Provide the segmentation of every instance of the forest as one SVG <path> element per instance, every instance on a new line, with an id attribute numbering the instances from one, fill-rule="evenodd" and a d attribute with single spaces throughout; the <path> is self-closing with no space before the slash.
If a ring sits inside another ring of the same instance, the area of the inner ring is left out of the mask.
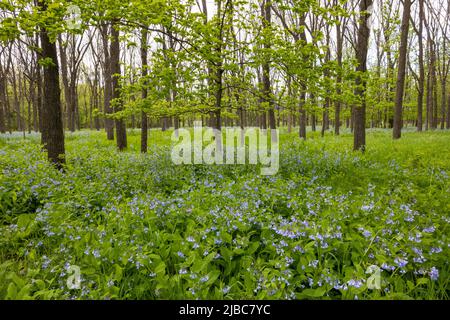
<path id="1" fill-rule="evenodd" d="M 277 300 L 300 299 L 372 300 L 387 299 L 447 300 L 450 296 L 450 76 L 450 0 L 194 0 L 0 0 L 0 300 L 122 299 L 238 299 Z M 190 140 L 192 131 L 194 140 L 181 154 L 191 153 L 195 163 L 175 163 L 175 142 Z M 241 133 L 230 139 L 224 132 L 241 129 Z M 198 137 L 212 145 L 197 148 Z M 263 171 L 269 160 L 275 171 Z M 204 154 L 212 150 L 215 164 Z M 243 155 L 234 155 L 234 142 Z M 261 156 L 270 148 L 268 160 Z M 226 145 L 226 162 L 221 152 Z"/>

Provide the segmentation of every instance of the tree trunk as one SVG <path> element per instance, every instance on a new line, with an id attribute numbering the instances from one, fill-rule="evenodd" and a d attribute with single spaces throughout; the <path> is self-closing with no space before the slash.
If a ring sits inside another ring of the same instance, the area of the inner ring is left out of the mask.
<path id="1" fill-rule="evenodd" d="M 142 77 L 145 78 L 148 74 L 147 64 L 148 56 L 148 50 L 147 46 L 148 34 L 147 30 L 143 29 L 141 33 L 141 57 L 142 73 Z M 143 110 L 141 113 L 141 152 L 146 154 L 148 147 L 148 118 L 146 113 Z M 148 94 L 147 89 L 144 84 L 142 91 L 142 99 L 146 99 Z"/>
<path id="2" fill-rule="evenodd" d="M 408 49 L 407 45 L 408 41 L 409 23 L 410 18 L 411 0 L 404 0 L 403 16 L 402 20 L 401 31 L 401 39 L 399 55 L 398 70 L 395 105 L 394 119 L 393 138 L 398 140 L 401 136 L 403 103 L 405 82 L 406 67 L 407 53 Z"/>
<path id="3" fill-rule="evenodd" d="M 419 48 L 419 69 L 418 94 L 417 117 L 417 131 L 421 132 L 423 129 L 423 103 L 425 84 L 425 79 L 424 56 L 423 36 L 424 18 L 424 0 L 419 0 L 419 21 L 420 19 L 418 36 Z"/>
<path id="4" fill-rule="evenodd" d="M 7 96 L 6 86 L 7 88 L 6 81 L 6 74 L 4 73 L 2 65 L 0 63 L 0 133 L 5 133 L 6 131 L 5 113 L 6 113 Z"/>
<path id="5" fill-rule="evenodd" d="M 120 82 L 119 82 L 121 73 L 120 62 L 120 46 L 119 31 L 117 26 L 113 24 L 111 28 L 110 60 L 110 67 L 112 78 L 112 98 L 114 101 L 114 112 L 116 113 L 122 110 L 120 98 Z M 116 118 L 115 120 L 117 145 L 118 149 L 122 152 L 127 146 L 127 139 L 125 121 L 121 118 Z"/>
<path id="6" fill-rule="evenodd" d="M 270 75 L 270 56 L 266 56 L 271 48 L 271 43 L 272 39 L 270 39 L 266 36 L 264 40 L 264 47 L 266 55 L 262 64 L 262 71 L 263 93 L 264 101 L 267 105 L 268 109 L 268 113 L 269 127 L 272 131 L 276 129 L 276 121 L 274 109 L 274 104 L 272 94 L 271 82 Z M 262 20 L 262 25 L 265 29 L 271 27 L 271 0 L 264 0 L 262 4 L 261 12 Z M 272 141 L 276 142 L 278 139 L 275 135 L 271 135 Z"/>
<path id="7" fill-rule="evenodd" d="M 113 110 L 111 106 L 112 92 L 112 80 L 111 61 L 109 43 L 109 33 L 108 31 L 109 27 L 107 24 L 103 24 L 100 28 L 101 28 L 101 33 L 103 46 L 104 56 L 104 112 L 107 114 L 111 114 Z M 114 140 L 114 121 L 109 118 L 105 118 L 105 128 L 107 135 L 107 140 Z"/>
<path id="8" fill-rule="evenodd" d="M 355 95 L 359 97 L 361 102 L 360 106 L 354 106 L 353 110 L 354 116 L 354 150 L 358 150 L 365 151 L 366 141 L 366 133 L 365 129 L 366 115 L 366 110 L 365 93 L 367 84 L 362 75 L 367 72 L 367 57 L 369 42 L 370 31 L 369 24 L 370 14 L 367 10 L 372 6 L 374 0 L 361 0 L 360 5 L 360 18 L 358 32 L 358 37 L 356 51 L 356 58 L 358 65 L 356 69 L 358 74 L 355 81 L 356 86 Z"/>
<path id="9" fill-rule="evenodd" d="M 43 67 L 44 73 L 43 99 L 42 118 L 42 143 L 47 151 L 49 160 L 56 165 L 57 169 L 61 169 L 65 161 L 64 131 L 63 126 L 60 95 L 59 68 L 58 64 L 56 44 L 51 42 L 46 29 L 43 26 L 40 33 L 42 58 L 48 61 Z M 38 3 L 42 11 L 46 11 L 47 5 L 45 1 L 40 0 Z"/>

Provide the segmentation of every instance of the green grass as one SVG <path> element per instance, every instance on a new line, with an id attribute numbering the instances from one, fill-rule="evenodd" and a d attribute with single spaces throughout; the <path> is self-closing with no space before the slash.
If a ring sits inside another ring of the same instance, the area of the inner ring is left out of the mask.
<path id="1" fill-rule="evenodd" d="M 21 134 L 0 135 L 0 298 L 5 299 L 208 299 L 355 299 L 449 299 L 450 132 L 441 131 L 421 133 L 406 131 L 400 141 L 392 141 L 390 131 L 369 129 L 366 154 L 351 152 L 353 137 L 348 131 L 337 137 L 329 133 L 323 138 L 311 131 L 306 142 L 299 140 L 296 134 L 281 133 L 280 173 L 272 177 L 260 176 L 258 166 L 174 166 L 170 159 L 170 132 L 150 131 L 149 154 L 139 154 L 140 134 L 136 131 L 129 131 L 127 152 L 117 153 L 114 142 L 105 140 L 105 133 L 85 131 L 66 135 L 67 167 L 64 174 L 50 166 L 39 146 L 39 136 L 31 135 L 24 140 Z M 80 289 L 69 289 L 66 283 L 71 274 L 70 266 L 79 266 L 82 278 Z M 367 270 L 371 265 L 380 268 L 380 289 L 369 288 Z"/>

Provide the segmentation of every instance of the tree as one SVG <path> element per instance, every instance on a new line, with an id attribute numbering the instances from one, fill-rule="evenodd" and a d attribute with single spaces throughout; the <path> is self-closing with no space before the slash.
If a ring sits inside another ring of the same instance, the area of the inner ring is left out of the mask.
<path id="1" fill-rule="evenodd" d="M 45 25 L 40 28 L 41 52 L 41 63 L 43 66 L 43 99 L 42 122 L 42 144 L 47 151 L 49 160 L 53 163 L 60 169 L 65 162 L 65 156 L 64 133 L 61 108 L 59 70 L 56 45 L 55 43 L 56 39 L 51 40 L 49 31 Z M 43 13 L 47 10 L 47 5 L 45 1 L 39 0 L 38 5 L 39 11 Z"/>
<path id="2" fill-rule="evenodd" d="M 411 0 L 404 0 L 403 13 L 402 23 L 401 28 L 401 41 L 399 54 L 398 71 L 396 92 L 394 117 L 393 138 L 398 139 L 401 137 L 402 121 L 403 99 L 404 95 L 404 90 L 406 67 L 407 53 L 408 47 L 407 47 L 409 27 L 411 4 Z"/>
<path id="3" fill-rule="evenodd" d="M 148 43 L 147 45 L 148 37 L 148 33 L 146 29 L 141 30 L 141 58 L 142 76 L 145 80 L 148 74 Z M 145 111 L 141 111 L 141 153 L 147 153 L 148 135 L 148 119 L 147 115 Z M 142 90 L 142 99 L 146 99 L 148 95 L 148 91 L 144 83 Z"/>
<path id="4" fill-rule="evenodd" d="M 118 25 L 114 22 L 111 27 L 110 59 L 110 68 L 112 77 L 112 81 L 111 85 L 112 89 L 112 97 L 114 104 L 114 112 L 117 113 L 121 111 L 122 107 L 120 99 L 121 92 L 120 83 L 121 72 L 120 61 L 120 41 L 119 37 L 120 33 Z M 116 115 L 115 123 L 116 131 L 116 140 L 118 149 L 121 151 L 127 148 L 127 140 L 126 125 L 124 121 L 121 117 L 121 115 Z"/>
<path id="5" fill-rule="evenodd" d="M 358 32 L 358 37 L 356 49 L 356 57 L 357 65 L 356 69 L 357 75 L 355 81 L 356 87 L 355 94 L 359 99 L 359 105 L 355 106 L 353 110 L 354 114 L 354 150 L 358 150 L 365 151 L 366 141 L 366 133 L 365 129 L 366 123 L 366 106 L 365 95 L 367 83 L 365 78 L 367 70 L 367 58 L 369 42 L 370 32 L 369 20 L 371 15 L 370 10 L 374 0 L 360 0 L 360 13 Z"/>

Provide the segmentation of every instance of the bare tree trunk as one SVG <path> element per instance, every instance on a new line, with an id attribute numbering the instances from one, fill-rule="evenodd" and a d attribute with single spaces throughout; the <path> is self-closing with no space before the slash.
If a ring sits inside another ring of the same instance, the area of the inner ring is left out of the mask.
<path id="1" fill-rule="evenodd" d="M 112 92 L 112 80 L 111 61 L 109 43 L 109 34 L 108 29 L 110 28 L 107 24 L 103 24 L 100 28 L 101 28 L 101 33 L 103 45 L 104 57 L 104 112 L 107 114 L 111 114 L 113 110 L 111 106 Z M 114 140 L 114 121 L 109 118 L 105 118 L 105 128 L 107 135 L 107 140 Z"/>
<path id="2" fill-rule="evenodd" d="M 399 55 L 398 70 L 395 104 L 393 136 L 394 139 L 398 139 L 401 137 L 402 121 L 403 102 L 405 82 L 406 66 L 407 55 L 408 47 L 407 49 L 409 26 L 411 4 L 411 0 L 404 0 L 403 15 L 401 29 L 401 39 Z"/>
<path id="3" fill-rule="evenodd" d="M 110 62 L 111 63 L 110 67 L 112 78 L 112 98 L 114 101 L 114 112 L 116 113 L 122 110 L 120 99 L 120 84 L 119 80 L 121 72 L 120 63 L 120 46 L 119 31 L 116 25 L 113 24 L 111 28 Z M 125 121 L 120 118 L 116 118 L 115 123 L 116 129 L 117 148 L 122 152 L 127 146 L 127 139 Z"/>
<path id="4" fill-rule="evenodd" d="M 373 5 L 373 0 L 361 0 L 360 5 L 360 14 L 356 52 L 356 57 L 358 65 L 356 69 L 358 73 L 355 82 L 356 86 L 355 95 L 359 97 L 362 105 L 354 106 L 353 110 L 354 118 L 354 150 L 358 150 L 365 151 L 366 141 L 366 133 L 365 129 L 366 115 L 366 110 L 365 93 L 367 84 L 361 75 L 367 72 L 367 57 L 369 42 L 370 31 L 369 24 L 370 14 L 367 10 Z"/>
<path id="5" fill-rule="evenodd" d="M 61 75 L 64 91 L 65 112 L 67 119 L 67 125 L 68 129 L 72 132 L 74 131 L 74 127 L 71 127 L 73 114 L 71 112 L 71 107 L 69 87 L 68 72 L 67 59 L 66 46 L 62 40 L 61 35 L 59 35 L 58 40 L 59 44 L 60 62 Z"/>
<path id="6" fill-rule="evenodd" d="M 341 71 L 342 73 L 343 59 L 343 42 L 344 38 L 342 33 L 342 26 L 339 24 L 336 25 L 337 31 L 336 30 L 337 37 L 336 42 L 337 50 L 337 60 L 339 69 L 337 74 L 336 85 L 337 100 L 335 102 L 335 135 L 340 135 L 340 129 L 341 121 L 340 116 L 341 110 L 342 78 Z"/>
<path id="7" fill-rule="evenodd" d="M 59 79 L 59 68 L 58 64 L 56 44 L 51 42 L 46 29 L 43 26 L 40 33 L 42 58 L 49 62 L 43 66 L 44 74 L 43 101 L 42 116 L 42 143 L 47 151 L 49 160 L 56 165 L 57 169 L 61 169 L 65 161 L 64 131 L 63 126 L 61 107 Z M 38 3 L 41 10 L 44 11 L 48 8 L 46 2 L 39 0 Z"/>
<path id="8" fill-rule="evenodd" d="M 306 94 L 307 88 L 305 82 L 302 82 L 301 87 L 300 100 L 299 111 L 300 115 L 299 120 L 299 134 L 300 138 L 306 140 L 306 134 L 307 116 L 305 108 L 306 100 Z M 305 45 L 306 45 L 308 41 L 306 35 L 305 28 L 306 30 L 306 16 L 305 14 L 300 18 L 300 22 L 299 24 L 302 31 L 300 33 L 300 38 Z"/>
<path id="9" fill-rule="evenodd" d="M 424 22 L 424 0 L 419 0 L 419 21 L 420 19 L 419 26 L 418 34 L 419 50 L 419 69 L 418 94 L 417 117 L 417 131 L 421 132 L 423 129 L 423 102 L 425 86 L 425 79 L 424 56 L 423 34 Z"/>
<path id="10" fill-rule="evenodd" d="M 147 64 L 148 56 L 148 47 L 147 43 L 148 37 L 148 32 L 144 28 L 141 32 L 141 55 L 142 77 L 145 78 L 148 74 Z M 146 113 L 143 110 L 141 113 L 141 153 L 146 153 L 148 148 L 148 118 Z M 142 88 L 142 99 L 146 99 L 148 94 L 147 89 L 144 84 Z"/>
<path id="11" fill-rule="evenodd" d="M 268 107 L 269 128 L 272 130 L 276 130 L 276 120 L 274 110 L 274 105 L 273 101 L 271 84 L 270 75 L 270 58 L 266 58 L 262 65 L 263 96 L 266 103 L 267 103 Z M 269 28 L 271 24 L 271 6 L 272 4 L 270 0 L 264 0 L 262 4 L 261 12 L 262 18 L 262 24 L 264 28 Z M 271 47 L 270 43 L 273 39 L 264 39 L 264 50 L 269 51 Z M 277 137 L 272 134 L 272 141 L 277 141 Z"/>
<path id="12" fill-rule="evenodd" d="M 7 101 L 7 93 L 6 89 L 7 85 L 6 76 L 6 72 L 5 74 L 2 66 L 0 62 L 0 133 L 5 133 L 6 131 L 6 126 L 5 117 Z"/>

